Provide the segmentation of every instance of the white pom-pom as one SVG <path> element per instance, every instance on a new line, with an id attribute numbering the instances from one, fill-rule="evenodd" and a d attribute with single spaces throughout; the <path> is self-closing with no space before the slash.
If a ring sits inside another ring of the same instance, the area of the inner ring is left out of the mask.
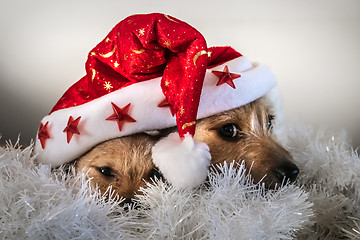
<path id="1" fill-rule="evenodd" d="M 186 134 L 182 141 L 177 133 L 172 133 L 160 140 L 152 149 L 152 156 L 154 164 L 156 165 L 164 176 L 166 180 L 175 186 L 184 189 L 196 187 L 206 180 L 208 169 L 210 165 L 211 156 L 207 144 L 200 142 L 195 142 L 193 138 L 190 134 Z"/>

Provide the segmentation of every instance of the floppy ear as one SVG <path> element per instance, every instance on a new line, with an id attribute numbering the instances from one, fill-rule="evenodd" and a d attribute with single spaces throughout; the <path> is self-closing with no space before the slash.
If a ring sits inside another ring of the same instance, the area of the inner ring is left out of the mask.
<path id="1" fill-rule="evenodd" d="M 283 109 L 283 104 L 282 97 L 278 88 L 279 87 L 275 87 L 269 91 L 263 98 L 266 105 L 270 111 L 270 113 L 275 115 L 278 123 L 283 123 L 284 119 Z"/>
<path id="2" fill-rule="evenodd" d="M 269 113 L 275 116 L 275 123 L 273 131 L 274 135 L 278 138 L 278 140 L 285 140 L 283 139 L 282 139 L 283 133 L 283 127 L 285 123 L 285 118 L 283 110 L 283 104 L 282 97 L 278 88 L 279 87 L 275 87 L 267 93 L 263 98 L 266 105 L 269 110 Z"/>

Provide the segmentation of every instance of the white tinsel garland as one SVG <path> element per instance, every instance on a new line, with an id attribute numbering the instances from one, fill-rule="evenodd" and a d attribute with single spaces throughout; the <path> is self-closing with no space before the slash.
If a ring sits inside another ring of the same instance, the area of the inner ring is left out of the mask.
<path id="1" fill-rule="evenodd" d="M 242 164 L 236 170 L 233 165 L 221 167 L 221 173 L 209 172 L 209 183 L 197 189 L 191 190 L 178 190 L 161 181 L 149 184 L 138 201 L 139 208 L 127 210 L 114 201 L 105 201 L 100 194 L 89 187 L 89 182 L 82 177 L 62 169 L 52 170 L 48 166 L 35 164 L 31 146 L 22 150 L 16 145 L 0 149 L 0 237 L 10 239 L 173 239 L 335 239 L 344 238 L 355 239 L 360 238 L 360 161 L 358 156 L 346 143 L 345 137 L 341 134 L 333 134 L 306 126 L 286 128 L 282 136 L 282 143 L 289 149 L 301 171 L 298 180 L 294 185 L 287 185 L 276 191 L 265 191 L 262 186 L 253 184 Z"/>

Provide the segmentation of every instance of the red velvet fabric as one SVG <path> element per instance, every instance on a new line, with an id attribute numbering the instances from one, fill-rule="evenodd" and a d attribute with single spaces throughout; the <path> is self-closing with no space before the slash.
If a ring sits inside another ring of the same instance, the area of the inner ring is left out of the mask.
<path id="1" fill-rule="evenodd" d="M 229 47 L 217 47 L 208 49 L 204 37 L 194 28 L 188 24 L 165 14 L 153 13 L 154 14 L 135 15 L 128 17 L 116 25 L 105 38 L 95 48 L 90 51 L 86 64 L 86 75 L 69 88 L 50 112 L 83 104 L 116 90 L 143 81 L 162 76 L 161 85 L 162 90 L 176 116 L 180 138 L 186 133 L 195 134 L 195 122 L 206 69 L 209 66 L 214 66 L 242 55 Z M 151 88 L 148 93 L 151 94 Z"/>

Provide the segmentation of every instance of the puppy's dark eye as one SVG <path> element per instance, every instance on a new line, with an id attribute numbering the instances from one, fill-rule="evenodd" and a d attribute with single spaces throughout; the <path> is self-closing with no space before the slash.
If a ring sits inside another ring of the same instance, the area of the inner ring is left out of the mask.
<path id="1" fill-rule="evenodd" d="M 107 177 L 113 177 L 115 176 L 113 170 L 109 167 L 99 167 L 97 170 L 102 174 Z"/>
<path id="2" fill-rule="evenodd" d="M 221 137 L 226 139 L 226 140 L 230 139 L 232 140 L 236 138 L 237 137 L 239 137 L 239 132 L 240 134 L 239 128 L 234 124 L 227 124 L 223 126 L 218 130 L 219 134 Z"/>
<path id="3" fill-rule="evenodd" d="M 158 168 L 152 168 L 152 169 L 149 173 L 149 178 L 151 178 L 155 180 L 155 178 L 159 179 L 163 179 L 161 178 L 163 177 Z"/>
<path id="4" fill-rule="evenodd" d="M 273 126 L 273 121 L 275 118 L 275 116 L 273 115 L 268 115 L 267 120 L 268 120 L 267 125 L 268 130 L 272 130 Z"/>

